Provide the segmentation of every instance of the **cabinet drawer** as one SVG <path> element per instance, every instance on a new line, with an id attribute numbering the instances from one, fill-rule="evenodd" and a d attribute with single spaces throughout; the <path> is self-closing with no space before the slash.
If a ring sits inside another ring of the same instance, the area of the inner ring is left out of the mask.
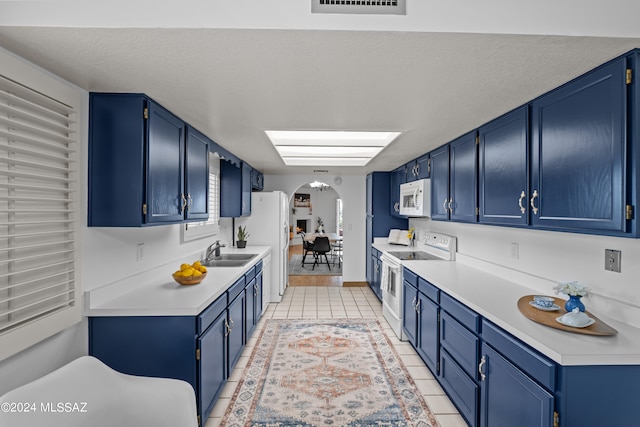
<path id="1" fill-rule="evenodd" d="M 434 302 L 439 303 L 439 298 L 440 290 L 427 281 L 420 277 L 418 277 L 418 290 Z"/>
<path id="2" fill-rule="evenodd" d="M 245 274 L 245 281 L 248 282 L 252 280 L 255 276 L 256 272 L 255 266 L 252 266 Z"/>
<path id="3" fill-rule="evenodd" d="M 479 339 L 474 334 L 464 327 L 446 312 L 442 312 L 440 326 L 440 343 L 458 363 L 472 378 L 477 379 L 477 368 L 479 361 Z"/>
<path id="4" fill-rule="evenodd" d="M 410 270 L 406 269 L 408 268 L 403 268 L 403 280 L 409 282 L 413 287 L 418 288 L 418 276 Z"/>
<path id="5" fill-rule="evenodd" d="M 227 304 L 231 304 L 238 295 L 244 290 L 245 286 L 245 276 L 243 276 L 234 283 L 227 291 L 228 298 L 227 300 Z"/>
<path id="6" fill-rule="evenodd" d="M 556 364 L 527 346 L 497 326 L 484 319 L 482 337 L 487 343 L 501 354 L 512 363 L 528 374 L 532 378 L 551 391 L 555 390 L 556 384 Z"/>
<path id="7" fill-rule="evenodd" d="M 223 294 L 198 315 L 197 320 L 197 335 L 201 334 L 215 321 L 218 316 L 224 312 L 227 306 L 227 300 L 225 295 Z"/>
<path id="8" fill-rule="evenodd" d="M 481 317 L 476 313 L 448 295 L 444 293 L 441 293 L 440 298 L 440 307 L 446 311 L 463 325 L 477 334 L 480 330 L 480 323 Z"/>
<path id="9" fill-rule="evenodd" d="M 448 354 L 446 350 L 441 351 L 440 366 L 440 376 L 441 384 L 449 397 L 458 409 L 460 413 L 471 427 L 479 425 L 477 419 L 479 400 L 479 386 L 470 378 L 465 373 L 457 364 L 452 357 Z"/>

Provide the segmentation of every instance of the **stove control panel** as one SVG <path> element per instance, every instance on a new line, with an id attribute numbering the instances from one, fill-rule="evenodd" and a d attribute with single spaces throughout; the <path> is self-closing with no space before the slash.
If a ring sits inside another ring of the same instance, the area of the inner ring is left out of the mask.
<path id="1" fill-rule="evenodd" d="M 425 235 L 424 244 L 428 246 L 440 249 L 452 253 L 456 252 L 457 248 L 457 238 L 455 237 L 439 233 L 427 232 Z"/>

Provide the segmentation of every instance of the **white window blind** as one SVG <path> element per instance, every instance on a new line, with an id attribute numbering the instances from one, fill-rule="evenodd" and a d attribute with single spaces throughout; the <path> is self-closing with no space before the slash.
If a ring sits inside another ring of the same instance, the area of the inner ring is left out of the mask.
<path id="1" fill-rule="evenodd" d="M 207 221 L 189 223 L 184 226 L 183 233 L 183 241 L 188 241 L 211 236 L 218 234 L 219 230 L 220 214 L 220 169 L 219 165 L 220 159 L 210 152 L 209 159 L 209 217 Z"/>
<path id="2" fill-rule="evenodd" d="M 18 83 L 0 74 L 0 336 L 65 310 L 73 310 L 76 305 L 76 241 L 78 165 L 77 151 L 76 112 L 73 108 Z"/>

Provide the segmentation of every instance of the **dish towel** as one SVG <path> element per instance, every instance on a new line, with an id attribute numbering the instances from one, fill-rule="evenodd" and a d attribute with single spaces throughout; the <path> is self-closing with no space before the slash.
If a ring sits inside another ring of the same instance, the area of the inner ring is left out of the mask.
<path id="1" fill-rule="evenodd" d="M 384 292 L 388 291 L 389 288 L 388 283 L 388 269 L 383 262 L 382 266 L 381 281 L 380 289 Z"/>

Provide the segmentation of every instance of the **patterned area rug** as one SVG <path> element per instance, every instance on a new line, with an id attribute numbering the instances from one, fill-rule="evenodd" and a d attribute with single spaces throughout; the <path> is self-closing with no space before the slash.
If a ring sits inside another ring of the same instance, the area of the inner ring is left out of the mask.
<path id="1" fill-rule="evenodd" d="M 437 427 L 438 423 L 416 388 L 407 371 L 376 320 L 368 319 L 355 319 L 341 320 L 267 320 L 253 353 L 222 422 L 222 426 L 235 427 L 247 426 L 258 427 L 318 427 L 322 426 L 345 427 L 390 426 Z"/>
<path id="2" fill-rule="evenodd" d="M 312 254 L 307 255 L 304 266 L 302 266 L 302 255 L 295 254 L 291 256 L 289 263 L 289 275 L 342 275 L 342 262 L 339 266 L 337 260 L 334 266 L 333 260 L 330 254 L 327 254 L 331 269 L 329 270 L 323 256 L 322 258 L 323 264 L 318 264 L 312 271 L 313 263 L 313 258 Z"/>

